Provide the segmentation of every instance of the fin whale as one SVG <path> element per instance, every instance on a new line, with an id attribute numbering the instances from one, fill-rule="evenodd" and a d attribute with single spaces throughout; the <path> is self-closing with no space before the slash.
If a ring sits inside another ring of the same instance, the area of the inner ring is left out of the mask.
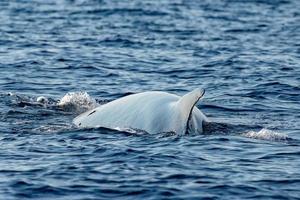
<path id="1" fill-rule="evenodd" d="M 84 113 L 76 117 L 72 122 L 79 127 L 86 128 L 93 128 L 102 127 L 119 130 L 128 128 L 142 130 L 148 133 L 153 134 L 165 132 L 175 132 L 176 134 L 183 135 L 189 133 L 203 133 L 203 124 L 208 121 L 206 117 L 195 105 L 205 93 L 204 89 L 197 88 L 181 97 L 170 93 L 158 91 L 152 91 L 139 93 L 126 96 L 95 108 Z"/>

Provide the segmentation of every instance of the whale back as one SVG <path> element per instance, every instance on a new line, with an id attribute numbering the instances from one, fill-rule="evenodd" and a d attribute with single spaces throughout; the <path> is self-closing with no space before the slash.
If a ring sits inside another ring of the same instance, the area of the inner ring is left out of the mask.
<path id="1" fill-rule="evenodd" d="M 202 112 L 194 106 L 203 95 L 205 90 L 197 89 L 181 97 L 164 92 L 152 91 L 154 92 L 145 92 L 126 96 L 108 103 L 86 112 L 80 115 L 73 120 L 74 124 L 80 127 L 104 127 L 114 129 L 125 129 L 129 128 L 142 130 L 152 134 L 163 132 L 175 132 L 181 135 L 186 133 L 190 128 L 189 124 L 194 125 L 191 127 L 202 127 Z"/>

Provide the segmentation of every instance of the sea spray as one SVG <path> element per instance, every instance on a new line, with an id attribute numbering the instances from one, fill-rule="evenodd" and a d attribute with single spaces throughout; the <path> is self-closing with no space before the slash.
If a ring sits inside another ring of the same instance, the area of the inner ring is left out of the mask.
<path id="1" fill-rule="evenodd" d="M 70 92 L 66 94 L 63 98 L 61 98 L 58 104 L 59 107 L 66 111 L 72 112 L 81 113 L 94 108 L 98 106 L 98 105 L 95 99 L 90 96 L 87 92 L 81 92 L 83 91 L 79 92 Z"/>

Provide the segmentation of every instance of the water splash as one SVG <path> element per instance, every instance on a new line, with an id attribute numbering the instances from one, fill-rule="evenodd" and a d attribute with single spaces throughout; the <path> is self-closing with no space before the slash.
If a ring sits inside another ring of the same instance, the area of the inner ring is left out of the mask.
<path id="1" fill-rule="evenodd" d="M 253 131 L 250 131 L 246 133 L 242 134 L 244 136 L 249 138 L 265 140 L 274 141 L 285 141 L 289 139 L 288 135 L 281 133 L 277 132 L 264 128 L 257 132 Z"/>
<path id="2" fill-rule="evenodd" d="M 47 104 L 49 102 L 48 98 L 47 98 L 43 96 L 39 96 L 36 100 L 38 102 L 43 104 Z"/>
<path id="3" fill-rule="evenodd" d="M 63 110 L 72 112 L 81 113 L 94 108 L 98 106 L 98 105 L 95 99 L 90 96 L 87 92 L 81 92 L 83 91 L 79 92 L 70 92 L 66 94 L 63 98 L 59 100 L 58 106 L 63 109 Z"/>

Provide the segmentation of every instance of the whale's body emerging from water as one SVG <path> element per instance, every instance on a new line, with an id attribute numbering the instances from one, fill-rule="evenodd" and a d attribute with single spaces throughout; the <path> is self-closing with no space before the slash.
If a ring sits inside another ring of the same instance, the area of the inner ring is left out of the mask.
<path id="1" fill-rule="evenodd" d="M 80 115 L 73 120 L 74 124 L 80 127 L 92 128 L 103 127 L 113 129 L 129 129 L 127 128 L 142 130 L 152 134 L 164 132 L 174 132 L 181 135 L 191 132 L 194 133 L 203 133 L 203 122 L 208 121 L 205 116 L 195 105 L 204 94 L 204 89 L 196 89 L 181 97 L 170 93 L 156 91 L 139 93 L 123 97 L 86 112 Z"/>

